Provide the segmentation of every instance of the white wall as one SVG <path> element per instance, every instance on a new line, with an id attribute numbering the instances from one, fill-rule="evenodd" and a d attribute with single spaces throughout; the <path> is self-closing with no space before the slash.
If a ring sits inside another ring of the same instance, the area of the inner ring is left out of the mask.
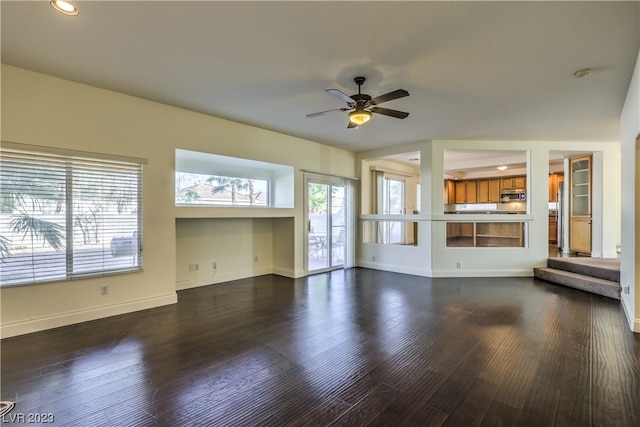
<path id="1" fill-rule="evenodd" d="M 621 156 L 622 160 L 621 167 L 622 173 L 621 196 L 622 203 L 621 216 L 621 227 L 623 231 L 621 241 L 621 286 L 623 287 L 622 302 L 631 329 L 640 333 L 640 271 L 638 267 L 640 252 L 640 208 L 639 204 L 640 200 L 639 189 L 637 185 L 639 172 L 638 167 L 638 157 L 639 149 L 637 141 L 640 131 L 640 55 L 637 61 L 621 116 Z M 630 292 L 623 292 L 627 286 Z"/>
<path id="2" fill-rule="evenodd" d="M 285 135 L 213 117 L 8 66 L 2 64 L 1 83 L 2 140 L 28 144 L 145 158 L 143 218 L 144 240 L 144 272 L 138 273 L 1 289 L 1 332 L 4 337 L 176 302 L 176 280 L 184 280 L 179 287 L 202 284 L 201 278 L 184 275 L 183 267 L 200 256 L 190 250 L 194 231 L 200 226 L 215 248 L 220 226 L 212 218 L 237 218 L 243 221 L 224 223 L 237 227 L 238 251 L 258 250 L 261 255 L 257 266 L 251 256 L 239 256 L 236 262 L 214 251 L 201 254 L 203 261 L 215 256 L 222 260 L 217 275 L 231 277 L 241 277 L 251 273 L 260 274 L 270 270 L 295 277 L 304 274 L 303 239 L 302 168 L 344 176 L 354 176 L 355 157 L 353 153 Z M 290 165 L 296 167 L 295 208 L 175 208 L 174 203 L 174 153 L 176 148 L 186 149 Z M 109 296 L 100 296 L 100 285 L 109 285 Z M 274 255 L 274 248 L 288 256 Z M 206 247 L 204 236 L 197 243 Z"/>
<path id="3" fill-rule="evenodd" d="M 431 197 L 431 146 L 429 142 L 408 144 L 363 152 L 358 153 L 359 175 L 361 179 L 361 214 L 371 214 L 371 199 L 370 195 L 371 183 L 371 174 L 369 168 L 373 164 L 380 163 L 380 159 L 406 153 L 419 152 L 420 162 L 421 200 L 420 215 L 412 215 L 394 216 L 394 220 L 405 220 L 412 223 L 418 222 L 418 246 L 408 245 L 388 245 L 372 243 L 362 243 L 357 245 L 358 249 L 356 255 L 357 265 L 364 267 L 424 276 L 431 276 L 431 242 L 432 236 L 430 223 L 424 220 L 430 218 L 432 202 Z M 396 167 L 389 164 L 384 164 L 389 168 Z M 410 172 L 413 168 L 407 168 L 404 172 Z"/>

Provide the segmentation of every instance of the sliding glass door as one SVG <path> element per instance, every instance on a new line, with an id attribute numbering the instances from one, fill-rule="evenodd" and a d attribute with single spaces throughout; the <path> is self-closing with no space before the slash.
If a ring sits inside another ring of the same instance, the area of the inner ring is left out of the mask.
<path id="1" fill-rule="evenodd" d="M 342 179 L 326 177 L 307 177 L 306 182 L 306 241 L 307 245 L 306 268 L 308 272 L 314 272 L 339 268 L 350 266 L 349 255 L 353 233 L 348 218 L 351 211 L 350 204 L 352 199 L 349 195 L 348 187 Z"/>

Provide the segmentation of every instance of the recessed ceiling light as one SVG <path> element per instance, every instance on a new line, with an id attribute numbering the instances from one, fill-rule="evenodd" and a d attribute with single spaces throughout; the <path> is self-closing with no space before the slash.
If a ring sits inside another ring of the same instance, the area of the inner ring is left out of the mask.
<path id="1" fill-rule="evenodd" d="M 507 166 L 498 166 L 497 169 L 501 171 L 503 171 L 507 169 Z"/>
<path id="2" fill-rule="evenodd" d="M 586 68 L 576 71 L 574 74 L 575 77 L 579 78 L 583 78 L 588 76 L 592 74 L 592 69 L 590 68 Z"/>
<path id="3" fill-rule="evenodd" d="M 74 6 L 70 3 L 62 0 L 51 0 L 50 3 L 53 8 L 62 13 L 66 15 L 72 16 L 76 16 L 79 14 L 79 10 Z"/>

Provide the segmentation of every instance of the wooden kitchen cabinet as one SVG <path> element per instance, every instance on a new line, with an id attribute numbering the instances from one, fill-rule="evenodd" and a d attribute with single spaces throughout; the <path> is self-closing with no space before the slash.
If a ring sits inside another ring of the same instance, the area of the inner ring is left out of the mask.
<path id="1" fill-rule="evenodd" d="M 447 204 L 455 204 L 456 202 L 455 198 L 456 194 L 455 187 L 455 181 L 451 180 L 445 180 L 444 195 L 444 203 Z"/>
<path id="2" fill-rule="evenodd" d="M 458 181 L 450 180 L 445 180 L 444 189 L 444 204 L 451 204 L 478 203 L 500 203 L 500 198 L 501 182 L 506 178 L 486 178 L 488 179 L 468 180 L 462 180 Z M 517 177 L 510 177 L 508 182 L 510 186 L 514 183 L 512 179 Z M 520 184 L 525 177 L 520 177 L 522 180 L 515 182 Z"/>
<path id="3" fill-rule="evenodd" d="M 455 204 L 473 203 L 477 203 L 477 180 L 464 180 L 462 181 L 455 181 Z"/>
<path id="4" fill-rule="evenodd" d="M 456 204 L 460 204 L 465 203 L 466 199 L 466 182 L 464 181 L 456 181 L 455 184 L 455 202 Z"/>
<path id="5" fill-rule="evenodd" d="M 557 196 L 558 192 L 559 184 L 564 181 L 564 173 L 553 173 L 549 175 L 549 202 L 557 202 Z"/>
<path id="6" fill-rule="evenodd" d="M 477 203 L 477 180 L 468 180 L 466 181 L 465 182 L 466 186 L 465 187 L 465 203 Z"/>
<path id="7" fill-rule="evenodd" d="M 554 215 L 550 215 L 549 218 L 549 226 L 548 239 L 549 243 L 557 243 L 557 238 L 558 226 L 557 219 Z"/>
<path id="8" fill-rule="evenodd" d="M 489 197 L 488 202 L 493 203 L 499 203 L 500 201 L 500 179 L 498 178 L 491 178 L 493 179 L 489 179 Z"/>
<path id="9" fill-rule="evenodd" d="M 477 182 L 477 202 L 480 203 L 488 203 L 489 201 L 489 179 L 479 179 Z"/>
<path id="10" fill-rule="evenodd" d="M 501 189 L 526 189 L 526 176 L 515 176 L 513 177 L 509 177 L 501 178 Z"/>

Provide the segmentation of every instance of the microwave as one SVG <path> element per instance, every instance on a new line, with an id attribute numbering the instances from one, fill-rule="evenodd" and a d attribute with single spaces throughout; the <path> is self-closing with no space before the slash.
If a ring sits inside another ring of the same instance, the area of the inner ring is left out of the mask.
<path id="1" fill-rule="evenodd" d="M 500 203 L 519 202 L 526 202 L 526 193 L 524 189 L 506 189 L 500 191 Z"/>

